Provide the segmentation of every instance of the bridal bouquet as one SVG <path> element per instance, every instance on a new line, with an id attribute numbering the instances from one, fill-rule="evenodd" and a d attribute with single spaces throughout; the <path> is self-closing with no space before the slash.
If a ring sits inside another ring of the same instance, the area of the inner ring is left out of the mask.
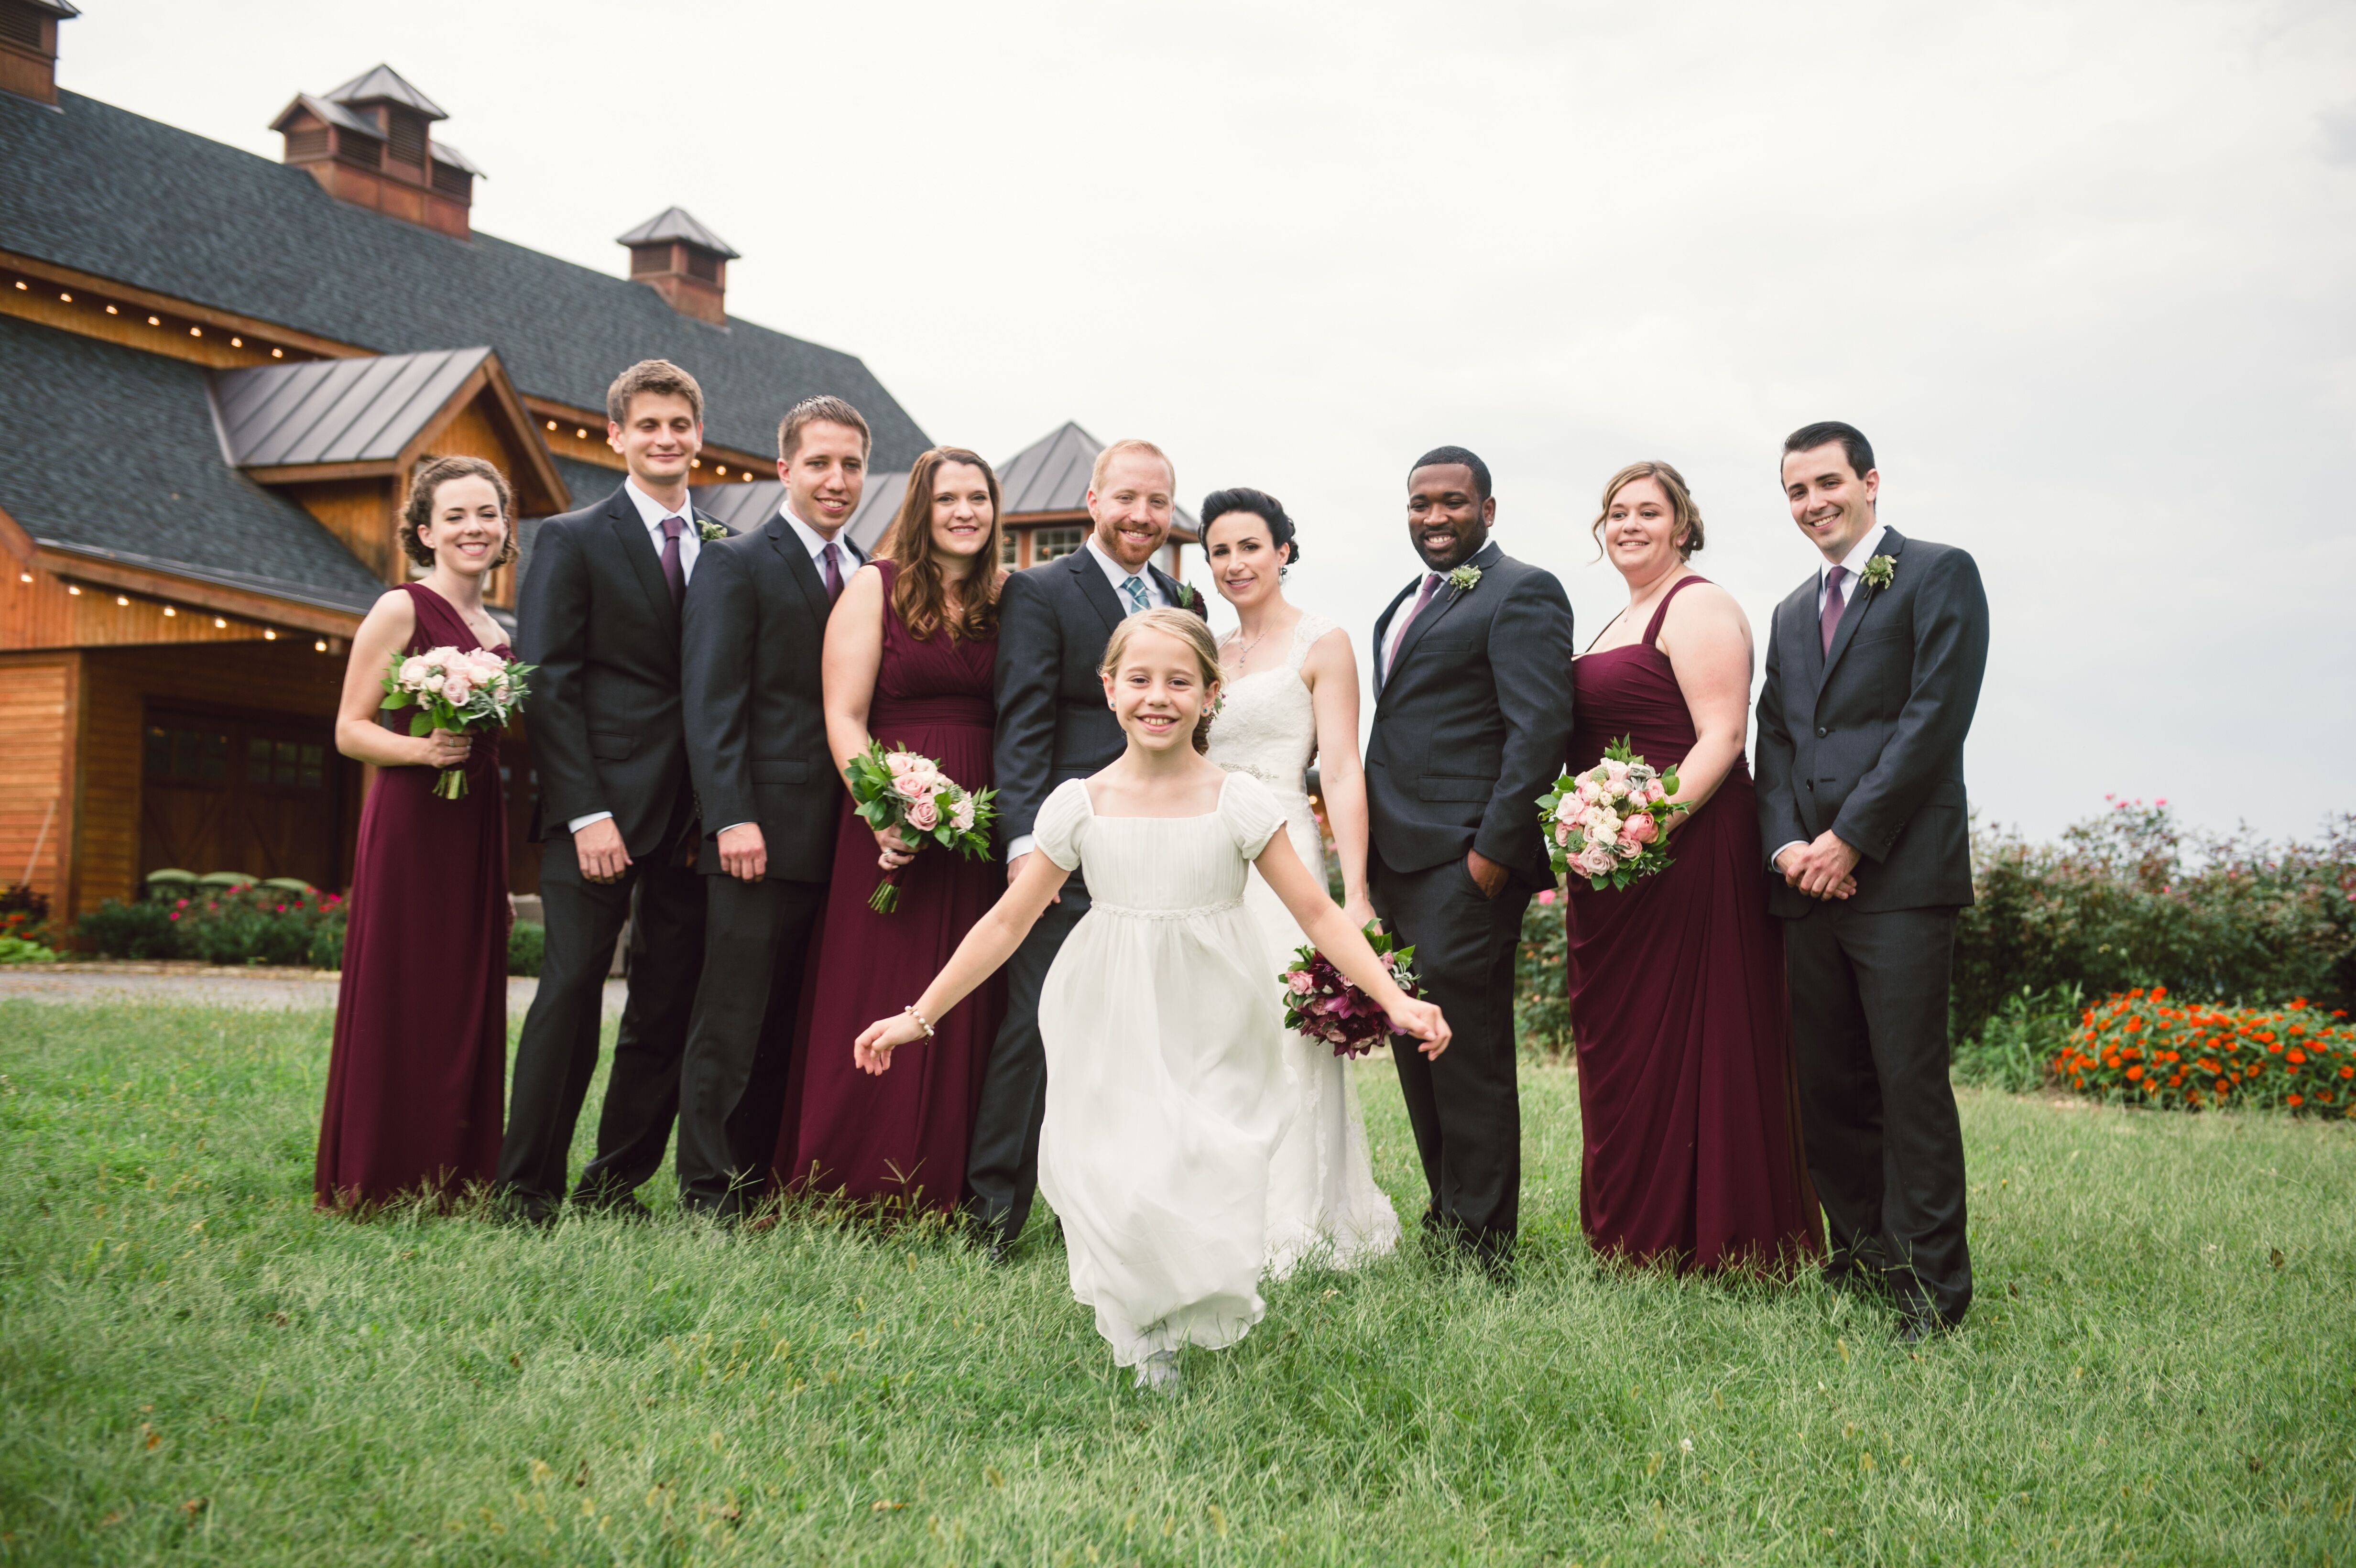
<path id="1" fill-rule="evenodd" d="M 876 829 L 894 828 L 919 848 L 926 837 L 969 859 L 986 858 L 990 851 L 990 828 L 995 816 L 994 790 L 969 792 L 943 773 L 937 762 L 904 749 L 886 751 L 880 741 L 872 741 L 868 749 L 851 759 L 844 773 L 860 816 Z M 897 905 L 896 868 L 886 870 L 869 901 L 872 910 L 890 914 Z"/>
<path id="2" fill-rule="evenodd" d="M 1665 869 L 1672 862 L 1666 848 L 1667 819 L 1676 808 L 1668 799 L 1677 793 L 1679 781 L 1674 768 L 1661 774 L 1633 751 L 1629 736 L 1610 744 L 1597 765 L 1576 774 L 1566 772 L 1537 803 L 1556 873 L 1586 878 L 1595 891 L 1621 889 Z"/>
<path id="3" fill-rule="evenodd" d="M 505 728 L 529 695 L 524 677 L 538 667 L 501 658 L 486 650 L 465 651 L 444 645 L 418 655 L 393 655 L 383 681 L 382 710 L 416 708 L 409 728 L 412 737 L 423 737 L 437 729 L 466 732 Z M 442 798 L 455 800 L 468 793 L 463 766 L 441 770 L 433 793 Z"/>
<path id="4" fill-rule="evenodd" d="M 1291 965 L 1280 976 L 1284 987 L 1286 1007 L 1285 1026 L 1308 1039 L 1331 1043 L 1336 1055 L 1362 1055 L 1387 1040 L 1391 1032 L 1386 1010 L 1312 946 L 1304 944 L 1296 951 Z M 1393 938 L 1370 923 L 1364 930 L 1368 942 L 1404 993 L 1410 998 L 1420 997 L 1419 986 L 1411 967 L 1414 947 L 1394 947 Z"/>

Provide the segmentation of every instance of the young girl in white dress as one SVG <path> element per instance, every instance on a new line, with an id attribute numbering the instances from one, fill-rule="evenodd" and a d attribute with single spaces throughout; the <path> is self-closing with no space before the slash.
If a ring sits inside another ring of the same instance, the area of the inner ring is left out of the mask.
<path id="1" fill-rule="evenodd" d="M 1038 1010 L 1049 1075 L 1039 1155 L 1040 1188 L 1063 1223 L 1074 1296 L 1094 1309 L 1098 1328 L 1142 1388 L 1175 1385 L 1179 1347 L 1225 1348 L 1259 1319 L 1271 1159 L 1298 1096 L 1284 1058 L 1266 937 L 1241 901 L 1253 863 L 1311 940 L 1434 1058 L 1446 1049 L 1451 1031 L 1437 1007 L 1408 998 L 1290 846 L 1282 808 L 1249 773 L 1226 773 L 1201 755 L 1208 709 L 1218 690 L 1218 651 L 1199 616 L 1170 609 L 1131 614 L 1113 633 L 1102 667 L 1105 694 L 1128 739 L 1124 753 L 1100 773 L 1064 783 L 1043 805 L 1034 828 L 1039 850 L 912 1006 L 862 1031 L 853 1048 L 859 1066 L 875 1073 L 1006 961 L 1074 869 L 1083 866 L 1093 902 L 1050 969 Z"/>

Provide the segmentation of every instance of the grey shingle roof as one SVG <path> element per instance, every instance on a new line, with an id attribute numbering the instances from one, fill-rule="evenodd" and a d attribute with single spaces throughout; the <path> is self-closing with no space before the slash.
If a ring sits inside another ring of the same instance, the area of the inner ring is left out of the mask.
<path id="1" fill-rule="evenodd" d="M 491 355 L 487 347 L 404 355 L 312 361 L 213 372 L 212 384 L 224 449 L 233 465 L 255 467 L 392 460 Z"/>
<path id="2" fill-rule="evenodd" d="M 68 549 L 337 609 L 366 609 L 384 587 L 345 546 L 301 507 L 224 464 L 208 399 L 208 373 L 204 368 L 0 315 L 0 449 L 13 455 L 0 465 L 0 504 L 35 539 Z"/>
<path id="3" fill-rule="evenodd" d="M 1068 421 L 1004 463 L 998 471 L 1007 515 L 1011 517 L 1045 513 L 1079 511 L 1086 507 L 1094 463 L 1105 445 L 1075 422 Z M 1192 513 L 1182 506 L 1173 506 L 1173 526 L 1188 536 L 1199 535 L 1199 525 Z"/>
<path id="4" fill-rule="evenodd" d="M 523 393 L 597 410 L 615 374 L 640 357 L 666 357 L 688 368 L 704 388 L 710 439 L 756 453 L 771 450 L 777 417 L 801 397 L 830 392 L 850 400 L 871 421 L 876 467 L 906 468 L 929 441 L 858 357 L 738 319 L 718 327 L 676 313 L 652 289 L 480 233 L 463 240 L 334 199 L 304 172 L 69 91 L 55 110 L 0 93 L 0 247 L 389 355 L 490 344 Z"/>

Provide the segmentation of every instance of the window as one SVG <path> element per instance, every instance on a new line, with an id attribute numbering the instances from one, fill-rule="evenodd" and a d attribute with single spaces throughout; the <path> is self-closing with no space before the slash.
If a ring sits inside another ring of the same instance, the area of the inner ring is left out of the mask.
<path id="1" fill-rule="evenodd" d="M 218 785 L 228 782 L 229 735 L 221 731 L 166 725 L 149 725 L 145 733 L 145 771 L 147 778 L 180 783 Z"/>
<path id="2" fill-rule="evenodd" d="M 246 775 L 248 784 L 280 788 L 316 789 L 322 786 L 324 750 L 320 745 L 251 735 L 246 741 Z"/>
<path id="3" fill-rule="evenodd" d="M 1033 533 L 1033 562 L 1036 565 L 1069 555 L 1082 549 L 1086 537 L 1086 530 L 1076 528 L 1040 528 Z"/>
<path id="4" fill-rule="evenodd" d="M 1018 530 L 1007 530 L 1002 534 L 1001 564 L 1004 569 L 1012 571 L 1019 565 L 1019 546 L 1021 535 Z"/>

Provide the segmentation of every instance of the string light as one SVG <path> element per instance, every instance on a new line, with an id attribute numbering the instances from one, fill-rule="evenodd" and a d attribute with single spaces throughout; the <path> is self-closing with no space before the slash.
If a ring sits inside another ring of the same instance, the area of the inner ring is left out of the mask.
<path id="1" fill-rule="evenodd" d="M 201 327 L 192 325 L 189 328 L 189 336 L 197 337 L 202 337 Z"/>
<path id="2" fill-rule="evenodd" d="M 282 358 L 284 356 L 284 348 L 274 347 L 271 350 L 273 358 Z"/>
<path id="3" fill-rule="evenodd" d="M 161 326 L 160 318 L 152 315 L 147 317 L 147 324 L 152 326 Z"/>
<path id="4" fill-rule="evenodd" d="M 118 606 L 128 607 L 131 603 L 127 596 L 117 595 L 115 601 Z"/>
<path id="5" fill-rule="evenodd" d="M 232 336 L 230 342 L 231 347 L 243 347 L 241 336 Z"/>
<path id="6" fill-rule="evenodd" d="M 59 296 L 60 302 L 69 304 L 72 303 L 72 296 L 70 293 L 61 291 Z"/>
<path id="7" fill-rule="evenodd" d="M 18 291 L 27 291 L 29 286 L 26 282 L 20 279 L 16 282 L 15 286 Z"/>
<path id="8" fill-rule="evenodd" d="M 587 434 L 585 428 L 576 428 L 576 439 L 585 439 Z"/>
<path id="9" fill-rule="evenodd" d="M 727 474 L 727 467 L 723 464 L 718 464 L 715 470 L 717 476 L 724 478 Z"/>
<path id="10" fill-rule="evenodd" d="M 22 571 L 19 575 L 20 582 L 28 584 L 34 581 L 33 575 L 28 571 Z"/>
<path id="11" fill-rule="evenodd" d="M 546 429 L 552 432 L 558 430 L 557 421 L 550 420 L 546 421 Z"/>
<path id="12" fill-rule="evenodd" d="M 263 634 L 265 640 L 274 641 L 278 637 L 275 629 L 265 628 Z"/>
<path id="13" fill-rule="evenodd" d="M 691 468 L 696 469 L 700 469 L 701 465 L 700 459 L 691 459 Z"/>
<path id="14" fill-rule="evenodd" d="M 80 586 L 69 584 L 68 591 L 70 596 L 80 596 L 82 592 Z"/>
<path id="15" fill-rule="evenodd" d="M 118 307 L 111 304 L 104 308 L 107 315 L 113 315 L 119 314 Z"/>
<path id="16" fill-rule="evenodd" d="M 165 618 L 177 618 L 177 610 L 175 606 L 165 605 L 162 612 Z"/>
<path id="17" fill-rule="evenodd" d="M 315 651 L 325 654 L 328 651 L 328 644 L 325 639 L 315 640 Z"/>
<path id="18" fill-rule="evenodd" d="M 225 628 L 227 624 L 225 619 L 216 616 L 213 620 L 213 625 L 218 629 Z"/>

